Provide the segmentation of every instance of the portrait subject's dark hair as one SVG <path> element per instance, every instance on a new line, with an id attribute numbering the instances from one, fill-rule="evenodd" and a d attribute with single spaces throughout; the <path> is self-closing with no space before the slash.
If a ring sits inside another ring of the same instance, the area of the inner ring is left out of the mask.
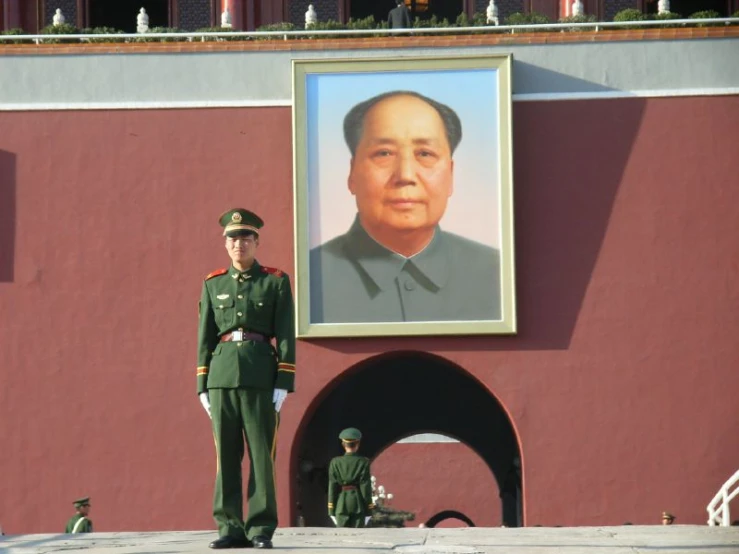
<path id="1" fill-rule="evenodd" d="M 370 109 L 383 100 L 397 96 L 409 96 L 417 98 L 428 104 L 438 112 L 444 126 L 452 155 L 462 139 L 462 128 L 460 119 L 454 110 L 446 105 L 413 91 L 391 91 L 370 98 L 353 106 L 344 118 L 343 128 L 345 141 L 353 158 L 364 130 L 363 129 L 365 118 Z"/>

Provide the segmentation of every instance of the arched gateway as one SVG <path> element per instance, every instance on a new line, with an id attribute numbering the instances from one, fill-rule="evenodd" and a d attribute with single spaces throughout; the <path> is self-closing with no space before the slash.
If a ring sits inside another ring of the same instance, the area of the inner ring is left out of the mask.
<path id="1" fill-rule="evenodd" d="M 366 433 L 361 452 L 372 459 L 397 440 L 419 432 L 439 433 L 455 437 L 473 449 L 484 461 L 495 477 L 499 490 L 490 490 L 490 503 L 501 502 L 502 523 L 508 526 L 522 526 L 522 457 L 516 433 L 509 415 L 493 394 L 464 369 L 440 357 L 421 352 L 397 351 L 372 357 L 346 370 L 327 386 L 307 410 L 298 430 L 291 456 L 292 521 L 301 516 L 306 526 L 330 526 L 326 508 L 327 467 L 331 458 L 338 454 L 336 437 L 343 427 L 356 425 Z"/>

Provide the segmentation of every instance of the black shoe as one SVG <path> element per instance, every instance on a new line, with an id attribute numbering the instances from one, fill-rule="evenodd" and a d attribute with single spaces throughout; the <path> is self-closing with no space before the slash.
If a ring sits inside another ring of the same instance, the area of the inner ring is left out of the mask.
<path id="1" fill-rule="evenodd" d="M 267 537 L 263 535 L 259 535 L 250 540 L 255 548 L 260 548 L 269 549 L 273 548 L 272 541 Z"/>
<path id="2" fill-rule="evenodd" d="M 209 544 L 209 547 L 213 549 L 245 548 L 249 548 L 252 546 L 251 542 L 246 539 L 235 538 L 230 536 L 223 536 Z"/>

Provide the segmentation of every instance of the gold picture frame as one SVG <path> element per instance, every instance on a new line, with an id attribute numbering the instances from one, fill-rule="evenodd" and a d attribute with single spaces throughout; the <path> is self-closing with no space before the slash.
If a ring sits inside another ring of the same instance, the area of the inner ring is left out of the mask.
<path id="1" fill-rule="evenodd" d="M 293 157 L 296 263 L 296 324 L 298 338 L 390 336 L 489 335 L 516 333 L 511 110 L 511 55 L 473 56 L 293 60 Z"/>

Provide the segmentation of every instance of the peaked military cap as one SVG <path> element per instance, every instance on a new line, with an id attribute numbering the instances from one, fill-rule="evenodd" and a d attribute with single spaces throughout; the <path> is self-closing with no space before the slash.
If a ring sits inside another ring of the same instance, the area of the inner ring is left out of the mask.
<path id="1" fill-rule="evenodd" d="M 85 505 L 89 505 L 89 501 L 90 501 L 89 497 L 83 497 L 85 498 L 80 498 L 74 501 L 73 503 L 76 508 L 78 508 Z"/>
<path id="2" fill-rule="evenodd" d="M 359 441 L 362 437 L 362 433 L 358 429 L 354 428 L 347 428 L 342 431 L 339 436 L 340 439 L 345 442 L 352 442 Z"/>
<path id="3" fill-rule="evenodd" d="M 224 229 L 223 236 L 233 237 L 253 233 L 258 236 L 259 230 L 264 224 L 263 220 L 253 212 L 241 208 L 237 208 L 226 211 L 219 217 L 219 223 Z"/>
<path id="4" fill-rule="evenodd" d="M 668 512 L 663 512 L 662 515 L 662 519 L 674 520 L 675 518 L 676 517 L 672 514 Z"/>

